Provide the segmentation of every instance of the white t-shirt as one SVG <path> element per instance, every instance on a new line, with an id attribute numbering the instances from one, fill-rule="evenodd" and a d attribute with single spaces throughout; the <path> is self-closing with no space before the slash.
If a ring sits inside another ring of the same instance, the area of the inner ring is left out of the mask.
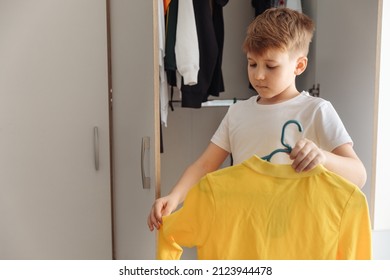
<path id="1" fill-rule="evenodd" d="M 301 94 L 291 99 L 284 102 L 270 105 L 257 104 L 257 95 L 243 101 L 239 101 L 231 106 L 211 140 L 215 144 L 232 154 L 234 164 L 238 164 L 249 158 L 255 154 L 261 157 L 266 156 L 276 149 L 285 148 L 281 142 L 281 137 L 283 125 L 290 120 L 296 120 L 301 124 L 303 131 L 299 132 L 298 127 L 292 123 L 286 126 L 284 138 L 284 142 L 294 147 L 297 141 L 302 138 L 306 138 L 312 141 L 320 148 L 327 151 L 331 151 L 342 144 L 349 143 L 353 143 L 340 118 L 330 102 L 318 97 L 312 97 L 306 92 L 302 92 Z M 285 153 L 277 153 L 272 157 L 271 162 L 281 164 L 288 164 L 292 162 Z"/>

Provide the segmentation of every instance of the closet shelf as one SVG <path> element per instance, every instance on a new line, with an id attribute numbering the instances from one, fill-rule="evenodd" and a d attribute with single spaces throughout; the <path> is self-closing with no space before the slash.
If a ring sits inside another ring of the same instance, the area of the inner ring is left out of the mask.
<path id="1" fill-rule="evenodd" d="M 202 107 L 224 107 L 229 106 L 235 103 L 236 103 L 237 99 L 224 99 L 222 100 L 210 100 L 202 103 Z"/>
<path id="2" fill-rule="evenodd" d="M 216 99 L 207 101 L 202 103 L 201 106 L 202 108 L 209 107 L 228 107 L 240 100 L 243 100 L 241 99 L 234 98 L 232 99 L 222 99 L 220 100 Z M 182 101 L 180 100 L 170 100 L 169 103 L 169 107 L 170 107 L 173 112 L 174 110 L 174 104 L 178 103 L 179 105 Z"/>

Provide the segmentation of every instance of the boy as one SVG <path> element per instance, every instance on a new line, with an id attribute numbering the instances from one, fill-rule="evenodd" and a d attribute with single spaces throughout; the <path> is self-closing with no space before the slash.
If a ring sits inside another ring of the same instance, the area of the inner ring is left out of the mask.
<path id="1" fill-rule="evenodd" d="M 343 177 L 362 188 L 366 181 L 366 170 L 353 148 L 351 139 L 338 115 L 330 103 L 320 98 L 311 97 L 305 92 L 300 93 L 296 88 L 295 77 L 303 73 L 307 65 L 307 56 L 314 29 L 313 21 L 302 13 L 286 8 L 271 8 L 258 16 L 248 27 L 243 49 L 247 56 L 249 81 L 259 95 L 232 105 L 211 140 L 210 144 L 199 158 L 187 168 L 180 179 L 167 196 L 157 199 L 153 205 L 147 222 L 151 231 L 155 228 L 159 229 L 163 216 L 168 215 L 183 201 L 190 188 L 194 185 L 206 174 L 218 169 L 227 157 L 232 153 L 234 164 L 240 163 L 255 154 L 261 157 L 280 147 L 280 137 L 283 124 L 289 120 L 298 120 L 303 128 L 303 132 L 286 131 L 285 139 L 293 148 L 289 156 L 283 155 L 274 156 L 271 162 L 281 164 L 290 164 L 296 172 L 310 171 L 320 163 L 329 170 Z"/>

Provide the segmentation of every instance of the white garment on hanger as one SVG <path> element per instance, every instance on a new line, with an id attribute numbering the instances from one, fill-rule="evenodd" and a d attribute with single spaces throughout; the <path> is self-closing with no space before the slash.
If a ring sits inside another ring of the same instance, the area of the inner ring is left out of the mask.
<path id="1" fill-rule="evenodd" d="M 200 67 L 200 59 L 197 30 L 196 26 L 194 9 L 192 0 L 180 0 L 178 4 L 178 13 L 176 35 L 175 51 L 177 68 L 178 72 L 183 76 L 184 84 L 187 85 L 195 85 L 198 81 L 198 74 Z"/>
<path id="2" fill-rule="evenodd" d="M 168 94 L 168 90 L 167 75 L 164 67 L 165 47 L 165 24 L 164 11 L 163 0 L 158 0 L 158 23 L 159 45 L 159 80 L 160 86 L 159 84 L 160 106 L 160 113 L 161 123 L 167 127 L 168 107 L 168 103 L 169 99 Z"/>

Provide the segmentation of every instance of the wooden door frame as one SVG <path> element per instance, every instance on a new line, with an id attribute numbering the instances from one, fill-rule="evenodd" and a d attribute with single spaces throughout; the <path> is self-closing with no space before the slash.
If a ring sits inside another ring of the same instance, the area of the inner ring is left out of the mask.
<path id="1" fill-rule="evenodd" d="M 161 197 L 161 159 L 160 150 L 161 146 L 160 139 L 161 128 L 160 109 L 160 98 L 159 94 L 160 90 L 159 77 L 159 46 L 158 42 L 159 38 L 158 29 L 158 0 L 153 0 L 153 48 L 154 62 L 153 66 L 154 70 L 153 83 L 154 81 L 154 139 L 155 137 L 154 146 L 154 155 L 155 163 L 154 161 L 155 169 L 155 199 Z M 158 237 L 158 230 L 155 234 L 156 242 L 156 253 L 157 255 Z"/>

